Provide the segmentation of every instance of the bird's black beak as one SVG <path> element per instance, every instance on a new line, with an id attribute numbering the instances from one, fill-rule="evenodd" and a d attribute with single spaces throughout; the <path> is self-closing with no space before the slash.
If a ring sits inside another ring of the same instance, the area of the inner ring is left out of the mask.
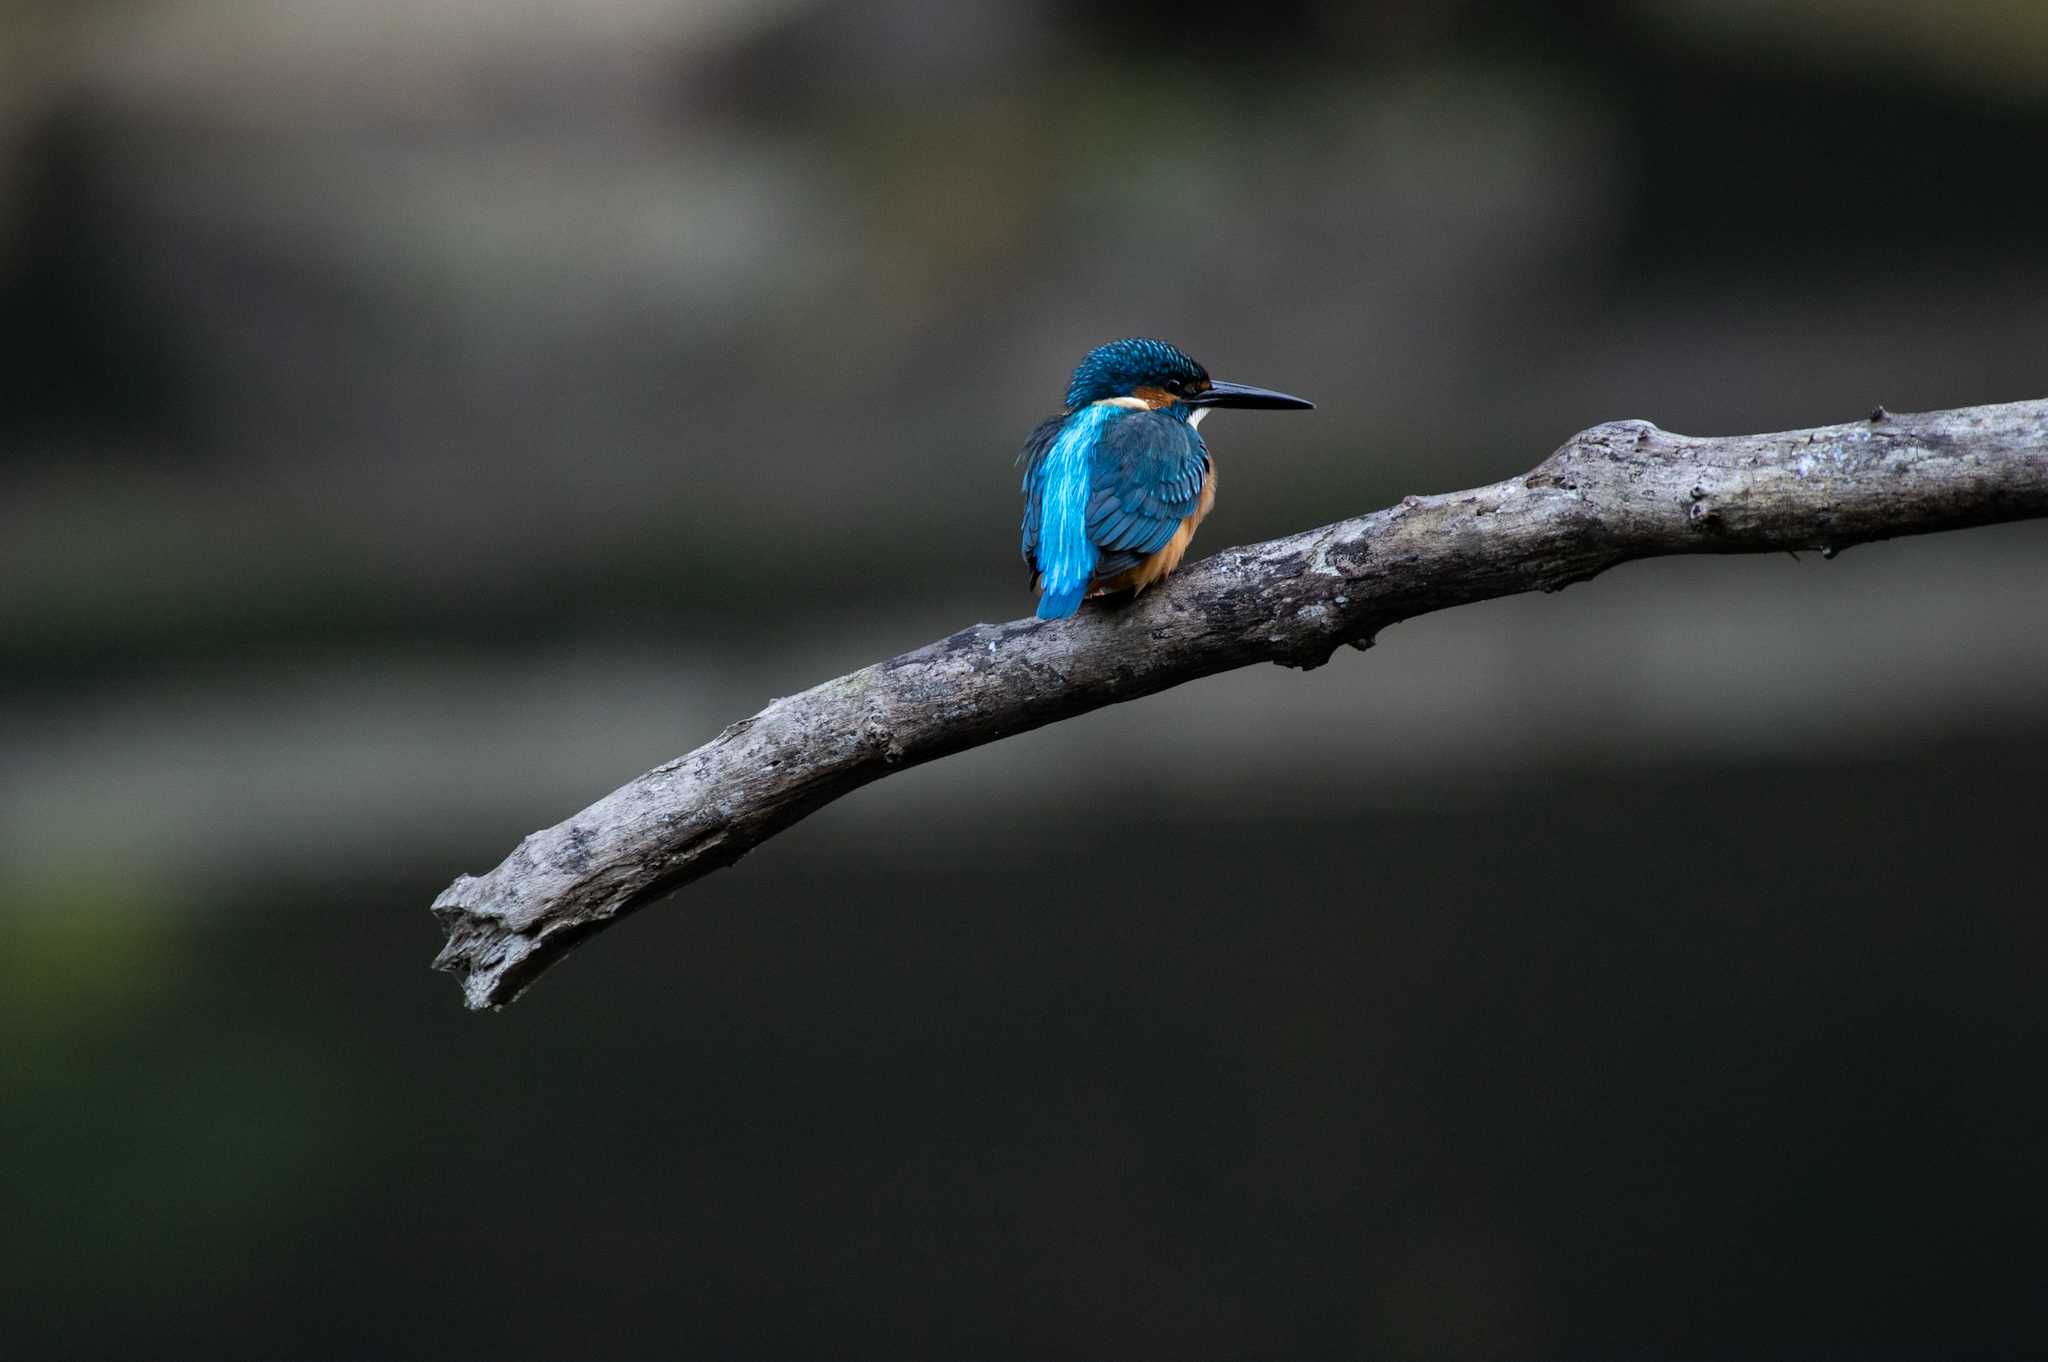
<path id="1" fill-rule="evenodd" d="M 1213 380 L 1209 388 L 1182 399 L 1190 406 L 1262 409 L 1313 409 L 1313 402 L 1265 388 Z"/>

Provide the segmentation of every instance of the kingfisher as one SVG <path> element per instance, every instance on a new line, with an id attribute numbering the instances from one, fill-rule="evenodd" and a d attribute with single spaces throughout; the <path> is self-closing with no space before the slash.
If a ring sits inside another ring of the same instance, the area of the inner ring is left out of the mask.
<path id="1" fill-rule="evenodd" d="M 1311 409 L 1313 402 L 1268 389 L 1211 379 L 1205 368 L 1181 350 L 1160 340 L 1129 337 L 1092 349 L 1073 373 L 1062 412 L 1035 427 L 1024 447 L 1022 553 L 1039 597 L 1036 616 L 1045 621 L 1072 616 L 1084 598 L 1128 589 L 1135 595 L 1174 571 L 1214 502 L 1217 473 L 1198 426 L 1212 408 Z"/>

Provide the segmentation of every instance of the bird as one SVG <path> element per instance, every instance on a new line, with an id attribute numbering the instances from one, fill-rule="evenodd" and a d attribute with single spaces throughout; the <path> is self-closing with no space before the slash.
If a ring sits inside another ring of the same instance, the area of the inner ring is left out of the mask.
<path id="1" fill-rule="evenodd" d="M 1074 615 L 1085 598 L 1129 589 L 1134 596 L 1174 571 L 1215 500 L 1216 468 L 1197 426 L 1213 408 L 1312 409 L 1312 402 L 1272 390 L 1212 379 L 1205 368 L 1176 346 L 1160 340 L 1128 337 L 1097 346 L 1076 367 L 1060 413 L 1034 427 L 1024 447 L 1022 551 L 1038 601 L 1036 618 L 1052 621 Z"/>

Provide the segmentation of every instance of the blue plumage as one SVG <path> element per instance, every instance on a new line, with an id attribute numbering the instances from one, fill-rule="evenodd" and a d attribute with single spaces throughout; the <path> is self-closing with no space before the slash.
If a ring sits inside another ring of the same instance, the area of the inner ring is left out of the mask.
<path id="1" fill-rule="evenodd" d="M 1045 619 L 1060 618 L 1075 613 L 1095 572 L 1098 555 L 1088 511 L 1094 468 L 1093 451 L 1107 425 L 1126 412 L 1107 404 L 1089 404 L 1058 423 L 1027 468 L 1024 483 L 1027 505 L 1025 527 L 1027 560 L 1036 544 L 1036 565 L 1042 594 L 1037 616 Z"/>
<path id="2" fill-rule="evenodd" d="M 1137 338 L 1109 342 L 1090 352 L 1075 371 L 1064 401 L 1070 411 L 1099 400 L 1128 395 L 1140 386 L 1164 386 L 1169 380 L 1189 384 L 1209 377 L 1203 367 L 1178 348 L 1163 341 Z"/>
<path id="3" fill-rule="evenodd" d="M 1036 615 L 1047 620 L 1072 616 L 1090 592 L 1142 587 L 1173 570 L 1209 503 L 1211 459 L 1195 424 L 1209 406 L 1309 407 L 1309 402 L 1261 389 L 1212 381 L 1203 367 L 1175 347 L 1157 340 L 1131 339 L 1108 343 L 1091 352 L 1073 374 L 1063 414 L 1041 423 L 1026 442 L 1022 552 L 1041 594 Z"/>
<path id="4" fill-rule="evenodd" d="M 1093 451 L 1091 487 L 1093 509 L 1087 520 L 1090 537 L 1104 549 L 1149 554 L 1163 547 L 1186 518 L 1194 512 L 1210 461 L 1203 440 L 1185 416 L 1171 415 L 1171 409 L 1139 411 L 1111 407 L 1119 414 L 1104 430 Z"/>

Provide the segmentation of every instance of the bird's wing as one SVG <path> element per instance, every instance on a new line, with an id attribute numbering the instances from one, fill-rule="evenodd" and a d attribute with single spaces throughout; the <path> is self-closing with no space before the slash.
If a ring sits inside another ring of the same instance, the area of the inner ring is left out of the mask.
<path id="1" fill-rule="evenodd" d="M 1196 512 L 1210 463 L 1200 433 L 1183 420 L 1155 411 L 1130 411 L 1107 424 L 1093 452 L 1086 523 L 1090 540 L 1102 551 L 1095 575 L 1101 579 L 1127 570 L 1166 545 L 1185 519 Z"/>
<path id="2" fill-rule="evenodd" d="M 1041 534 L 1046 456 L 1065 418 L 1055 415 L 1036 426 L 1027 440 L 1018 460 L 1026 465 L 1022 489 L 1026 498 L 1022 529 L 1022 554 L 1028 570 L 1034 574 L 1037 570 L 1037 551 Z"/>

